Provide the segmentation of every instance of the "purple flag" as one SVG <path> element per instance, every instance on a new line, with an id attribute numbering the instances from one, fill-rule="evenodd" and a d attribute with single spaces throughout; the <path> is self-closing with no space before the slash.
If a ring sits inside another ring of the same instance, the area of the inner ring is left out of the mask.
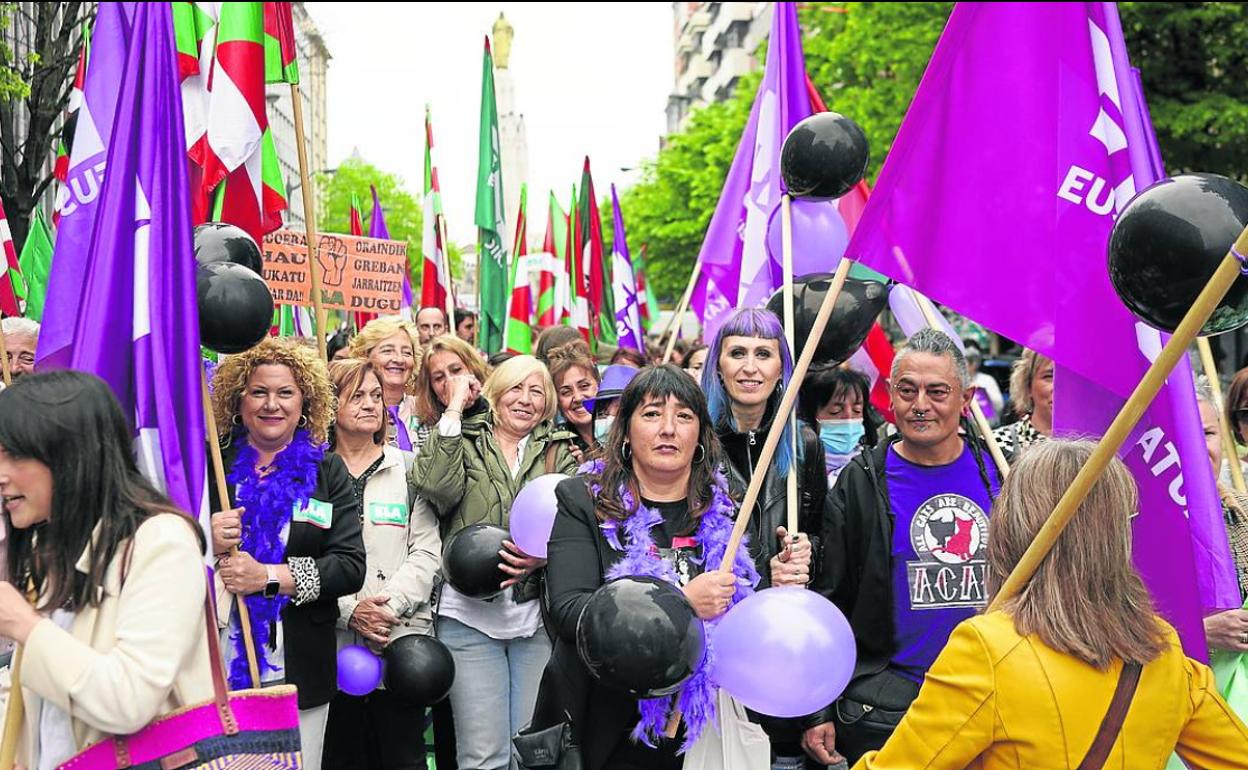
<path id="1" fill-rule="evenodd" d="M 373 203 L 373 208 L 370 220 L 368 237 L 373 238 L 389 240 L 390 236 L 385 220 L 383 211 L 375 185 L 370 185 Z M 409 270 L 405 264 L 401 299 L 400 314 L 409 318 L 413 302 L 413 298 Z"/>
<path id="2" fill-rule="evenodd" d="M 108 172 L 100 189 L 92 237 L 78 259 L 53 260 L 52 285 L 69 270 L 81 270 L 78 293 L 49 292 L 45 316 L 73 333 L 53 358 L 73 368 L 93 373 L 107 381 L 136 427 L 136 450 L 140 468 L 182 508 L 194 515 L 204 515 L 206 471 L 196 279 L 180 85 L 170 6 L 166 3 L 117 3 L 131 24 L 128 51 L 113 71 L 116 108 L 107 155 Z M 112 4 L 103 4 L 100 16 L 120 10 Z"/>
<path id="3" fill-rule="evenodd" d="M 91 65 L 86 74 L 81 105 L 79 109 L 67 181 L 59 188 L 56 204 L 60 217 L 47 294 L 49 308 L 57 297 L 81 297 L 86 274 L 86 259 L 94 228 L 118 98 L 118 88 L 126 62 L 132 26 L 132 15 L 123 3 L 105 3 L 98 9 L 91 40 Z M 61 366 L 67 365 L 74 334 L 76 314 L 51 313 L 45 310 L 37 350 L 37 360 L 41 366 L 46 361 Z"/>
<path id="4" fill-rule="evenodd" d="M 641 322 L 639 299 L 637 295 L 637 282 L 626 239 L 626 233 L 616 189 L 612 183 L 611 188 L 613 208 L 613 231 L 612 272 L 615 313 L 615 321 L 619 347 L 645 352 L 644 333 Z"/>
<path id="5" fill-rule="evenodd" d="M 1139 381 L 1160 336 L 1131 316 L 1111 288 L 1106 263 L 1106 245 L 1114 216 L 1151 178 L 1141 112 L 1128 78 L 1116 71 L 1126 63 L 1116 11 L 1112 3 L 960 4 L 955 7 L 846 253 L 959 312 L 1048 355 L 1061 366 L 1056 400 L 1059 427 L 1099 433 Z M 1234 585 L 1220 510 L 1195 411 L 1190 365 L 1183 362 L 1121 453 L 1140 485 L 1141 505 L 1135 528 L 1135 559 L 1161 612 L 1178 628 L 1190 655 L 1205 653 L 1201 608 L 1223 606 L 1223 594 Z M 1076 375 L 1111 400 L 1093 403 L 1078 394 Z"/>
<path id="6" fill-rule="evenodd" d="M 781 146 L 791 128 L 812 113 L 806 85 L 804 59 L 795 4 L 779 1 L 775 6 L 764 75 L 698 257 L 702 267 L 690 303 L 704 326 L 703 337 L 710 339 L 726 311 L 738 307 L 761 306 L 783 282 L 782 265 L 772 260 L 765 245 L 769 218 L 778 205 L 784 189 L 780 176 L 779 159 Z"/>

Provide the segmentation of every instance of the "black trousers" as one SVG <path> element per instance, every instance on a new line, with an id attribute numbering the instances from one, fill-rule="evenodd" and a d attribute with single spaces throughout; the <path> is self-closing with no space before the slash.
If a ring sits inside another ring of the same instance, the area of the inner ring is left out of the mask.
<path id="1" fill-rule="evenodd" d="M 358 697 L 339 692 L 331 703 L 327 722 L 322 762 L 323 770 L 427 770 L 424 736 L 426 725 L 424 708 L 411 705 L 385 690 L 379 689 L 365 696 Z"/>

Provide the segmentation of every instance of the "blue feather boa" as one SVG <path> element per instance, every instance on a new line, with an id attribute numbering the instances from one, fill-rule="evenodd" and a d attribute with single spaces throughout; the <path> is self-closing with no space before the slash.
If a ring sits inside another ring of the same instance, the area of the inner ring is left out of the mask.
<path id="1" fill-rule="evenodd" d="M 286 544 L 282 536 L 296 509 L 304 506 L 315 491 L 325 447 L 314 443 L 306 430 L 299 429 L 289 445 L 273 458 L 271 470 L 262 477 L 257 470 L 258 451 L 243 441 L 228 480 L 236 485 L 235 505 L 244 508 L 240 550 L 247 552 L 260 564 L 279 564 L 285 561 Z M 275 627 L 291 597 L 280 594 L 271 600 L 256 592 L 243 598 L 250 613 L 250 623 L 260 675 L 281 669 L 266 658 L 271 629 Z M 231 689 L 244 689 L 252 687 L 241 623 L 230 636 L 235 654 L 230 666 L 229 681 Z"/>
<path id="2" fill-rule="evenodd" d="M 714 722 L 717 686 L 710 677 L 713 659 L 712 633 L 718 619 L 704 622 L 706 643 L 703 656 L 693 673 L 675 695 L 639 700 L 640 719 L 631 734 L 633 739 L 653 748 L 664 734 L 674 707 L 678 707 L 686 724 L 686 737 L 679 752 L 684 753 L 693 745 L 706 725 Z M 658 556 L 651 531 L 664 520 L 659 512 L 640 504 L 626 487 L 621 487 L 620 498 L 623 509 L 634 513 L 623 521 L 608 519 L 599 525 L 609 545 L 624 554 L 603 576 L 608 581 L 630 576 L 645 576 L 659 578 L 679 587 L 678 576 L 669 564 Z M 690 560 L 706 569 L 717 569 L 724 556 L 734 523 L 736 508 L 729 494 L 728 482 L 722 471 L 716 471 L 713 482 L 711 504 L 699 520 L 695 538 L 702 552 Z M 749 552 L 747 535 L 736 553 L 733 568 L 738 583 L 731 605 L 751 595 L 760 578 Z M 600 459 L 582 466 L 581 472 L 600 477 L 604 464 Z M 601 486 L 591 482 L 590 487 L 595 497 L 601 493 Z"/>

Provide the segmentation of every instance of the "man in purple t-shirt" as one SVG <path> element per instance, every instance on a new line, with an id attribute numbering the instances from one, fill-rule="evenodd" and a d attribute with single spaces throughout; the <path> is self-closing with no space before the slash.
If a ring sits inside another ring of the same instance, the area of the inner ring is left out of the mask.
<path id="1" fill-rule="evenodd" d="M 986 599 L 984 550 L 986 545 L 987 515 L 1000 484 L 981 444 L 963 434 L 964 419 L 974 393 L 964 356 L 947 334 L 925 329 L 913 335 L 895 358 L 888 385 L 900 437 L 861 454 L 845 468 L 828 497 L 823 530 L 824 564 L 815 588 L 836 603 L 851 622 L 859 654 L 853 680 L 840 701 L 808 719 L 803 746 L 816 761 L 834 765 L 843 755 L 851 765 L 865 752 L 882 746 L 918 691 L 919 684 L 956 625 L 982 608 Z"/>

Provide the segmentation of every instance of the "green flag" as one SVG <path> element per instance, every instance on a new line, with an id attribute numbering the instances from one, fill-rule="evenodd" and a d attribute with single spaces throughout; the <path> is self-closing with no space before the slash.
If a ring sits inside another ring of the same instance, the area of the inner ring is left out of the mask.
<path id="1" fill-rule="evenodd" d="M 508 256 L 506 246 L 500 144 L 491 50 L 487 36 L 484 50 L 479 142 L 479 163 L 476 195 L 475 220 L 478 230 L 477 254 L 479 273 L 480 347 L 489 355 L 503 350 L 508 298 Z"/>
<path id="2" fill-rule="evenodd" d="M 27 237 L 19 257 L 19 263 L 25 284 L 25 316 L 36 321 L 41 321 L 50 271 L 50 265 L 53 253 L 53 238 L 40 210 L 36 207 Z"/>

